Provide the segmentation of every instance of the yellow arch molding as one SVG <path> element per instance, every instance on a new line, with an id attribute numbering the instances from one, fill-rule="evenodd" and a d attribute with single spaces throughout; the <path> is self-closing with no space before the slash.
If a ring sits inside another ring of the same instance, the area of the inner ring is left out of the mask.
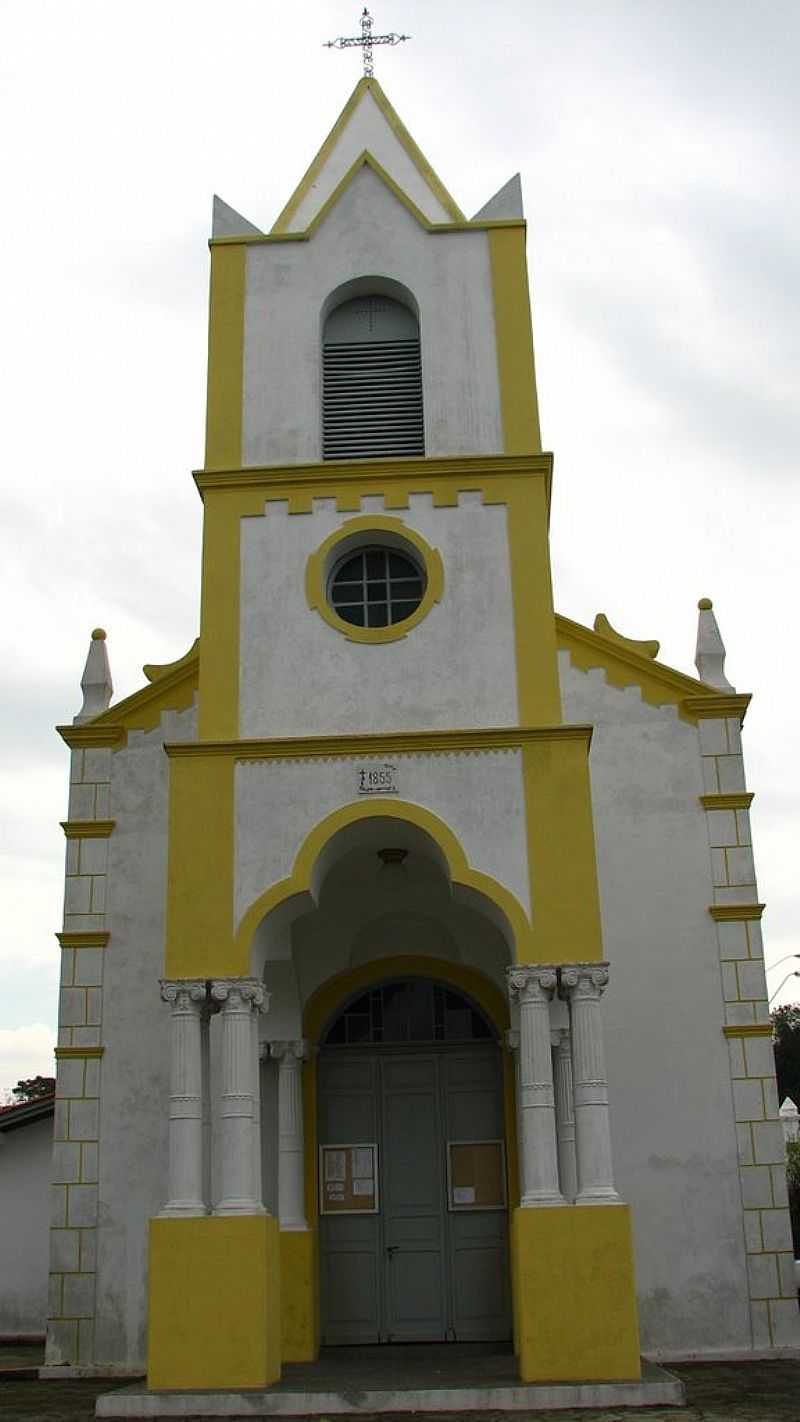
<path id="1" fill-rule="evenodd" d="M 253 935 L 265 915 L 292 896 L 310 892 L 314 867 L 326 844 L 341 830 L 352 824 L 371 818 L 389 818 L 410 823 L 426 833 L 438 846 L 444 857 L 452 882 L 473 890 L 492 902 L 507 921 L 515 942 L 509 945 L 512 961 L 531 961 L 533 952 L 531 923 L 525 910 L 513 893 L 492 877 L 471 868 L 457 837 L 447 824 L 430 810 L 413 803 L 385 798 L 375 798 L 368 801 L 345 805 L 334 811 L 317 824 L 306 837 L 297 854 L 291 876 L 272 885 L 250 906 L 237 929 L 235 941 L 235 957 L 240 963 L 249 964 Z"/>

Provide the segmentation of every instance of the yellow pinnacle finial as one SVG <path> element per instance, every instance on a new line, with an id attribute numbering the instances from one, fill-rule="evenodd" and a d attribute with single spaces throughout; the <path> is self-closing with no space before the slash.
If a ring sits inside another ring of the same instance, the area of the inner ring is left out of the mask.
<path id="1" fill-rule="evenodd" d="M 711 610 L 713 606 L 712 600 L 705 597 L 698 600 L 698 609 L 702 611 L 707 610 Z"/>
<path id="2" fill-rule="evenodd" d="M 94 641 L 102 641 L 106 640 L 107 634 L 105 629 L 97 627 L 91 632 L 91 639 Z"/>

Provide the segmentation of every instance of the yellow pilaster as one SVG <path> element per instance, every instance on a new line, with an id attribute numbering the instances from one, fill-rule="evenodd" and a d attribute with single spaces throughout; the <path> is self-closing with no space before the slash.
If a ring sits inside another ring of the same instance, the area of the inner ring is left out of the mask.
<path id="1" fill-rule="evenodd" d="M 234 759 L 226 757 L 201 756 L 190 760 L 171 759 L 167 915 L 165 974 L 169 977 L 203 977 L 246 974 L 249 970 L 248 957 L 233 948 L 234 814 Z"/>
<path id="2" fill-rule="evenodd" d="M 243 245 L 211 246 L 211 259 L 206 444 L 206 468 L 236 468 L 241 464 L 242 440 L 245 281 L 247 248 Z"/>
<path id="3" fill-rule="evenodd" d="M 583 738 L 531 741 L 522 750 L 532 907 L 533 961 L 555 963 L 602 960 L 603 950 L 588 762 L 588 742 Z"/>
<path id="4" fill-rule="evenodd" d="M 518 1208 L 514 1213 L 512 1227 L 512 1264 L 517 1317 L 519 1370 L 523 1382 L 639 1380 L 641 1369 L 630 1214 L 627 1206 L 573 1206 L 550 1208 Z"/>
<path id="5" fill-rule="evenodd" d="M 155 1219 L 150 1222 L 148 1387 L 152 1390 L 265 1388 L 280 1378 L 281 1321 L 279 1241 L 277 1221 L 269 1216 L 212 1217 Z"/>
<path id="6" fill-rule="evenodd" d="M 281 1231 L 280 1236 L 281 1291 L 281 1356 L 283 1362 L 304 1362 L 317 1360 L 319 1349 L 318 1251 L 316 1232 L 308 1231 Z"/>
<path id="7" fill-rule="evenodd" d="M 499 378 L 505 454 L 538 453 L 541 446 L 525 247 L 526 231 L 524 222 L 514 225 L 490 229 L 489 241 L 494 304 Z"/>

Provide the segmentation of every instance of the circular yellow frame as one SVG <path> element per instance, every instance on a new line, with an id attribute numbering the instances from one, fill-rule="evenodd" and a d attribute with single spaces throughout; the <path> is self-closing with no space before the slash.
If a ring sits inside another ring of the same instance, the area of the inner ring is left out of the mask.
<path id="1" fill-rule="evenodd" d="M 309 558 L 306 567 L 306 596 L 309 607 L 316 610 L 326 623 L 350 641 L 369 644 L 382 644 L 402 639 L 419 623 L 442 598 L 444 587 L 443 563 L 439 551 L 429 545 L 421 535 L 396 518 L 366 515 L 349 520 L 327 538 Z M 343 545 L 348 542 L 361 543 L 366 534 L 388 534 L 397 540 L 398 551 L 402 551 L 402 545 L 410 546 L 417 554 L 425 569 L 426 585 L 422 599 L 415 612 L 401 622 L 384 627 L 358 627 L 339 617 L 330 604 L 327 595 L 327 581 L 334 563 L 348 551 Z"/>

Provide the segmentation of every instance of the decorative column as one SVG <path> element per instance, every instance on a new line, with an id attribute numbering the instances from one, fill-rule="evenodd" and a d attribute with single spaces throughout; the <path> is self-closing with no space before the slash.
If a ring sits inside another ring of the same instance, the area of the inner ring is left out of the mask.
<path id="1" fill-rule="evenodd" d="M 575 1121 L 573 1091 L 573 1078 L 570 1034 L 568 1029 L 560 1028 L 554 1034 L 554 1075 L 557 1147 L 561 1188 L 567 1200 L 574 1200 L 577 1190 L 577 1178 Z"/>
<path id="2" fill-rule="evenodd" d="M 302 1081 L 302 1063 L 308 1057 L 308 1044 L 304 1039 L 292 1041 L 273 1041 L 270 1045 L 271 1056 L 279 1062 L 278 1091 L 279 1140 L 278 1173 L 279 1218 L 281 1230 L 307 1230 L 304 1193 L 304 1139 Z"/>
<path id="3" fill-rule="evenodd" d="M 263 1202 L 256 1194 L 255 1126 L 258 1095 L 258 1048 L 253 1026 L 253 1014 L 266 1009 L 270 998 L 260 980 L 248 978 L 215 979 L 210 986 L 212 999 L 221 1004 L 221 1075 L 219 1153 L 219 1177 L 222 1195 L 214 1214 L 265 1214 Z"/>
<path id="4" fill-rule="evenodd" d="M 604 1057 L 600 1000 L 609 979 L 608 963 L 577 963 L 563 967 L 560 974 L 562 991 L 568 1000 L 570 1009 L 578 1190 L 575 1204 L 617 1204 L 621 1201 L 614 1187 L 608 1109 L 608 1090 Z"/>
<path id="5" fill-rule="evenodd" d="M 550 1005 L 557 983 L 557 969 L 549 965 L 527 965 L 507 970 L 509 993 L 519 1002 L 520 1061 L 521 1171 L 521 1205 L 525 1207 L 562 1205 L 566 1203 L 559 1188 L 550 1025 Z"/>
<path id="6" fill-rule="evenodd" d="M 202 1215 L 206 1213 L 203 1173 L 203 1079 L 202 1025 L 206 998 L 205 980 L 161 980 L 161 999 L 171 1004 L 168 1199 L 161 1213 L 165 1216 Z"/>

